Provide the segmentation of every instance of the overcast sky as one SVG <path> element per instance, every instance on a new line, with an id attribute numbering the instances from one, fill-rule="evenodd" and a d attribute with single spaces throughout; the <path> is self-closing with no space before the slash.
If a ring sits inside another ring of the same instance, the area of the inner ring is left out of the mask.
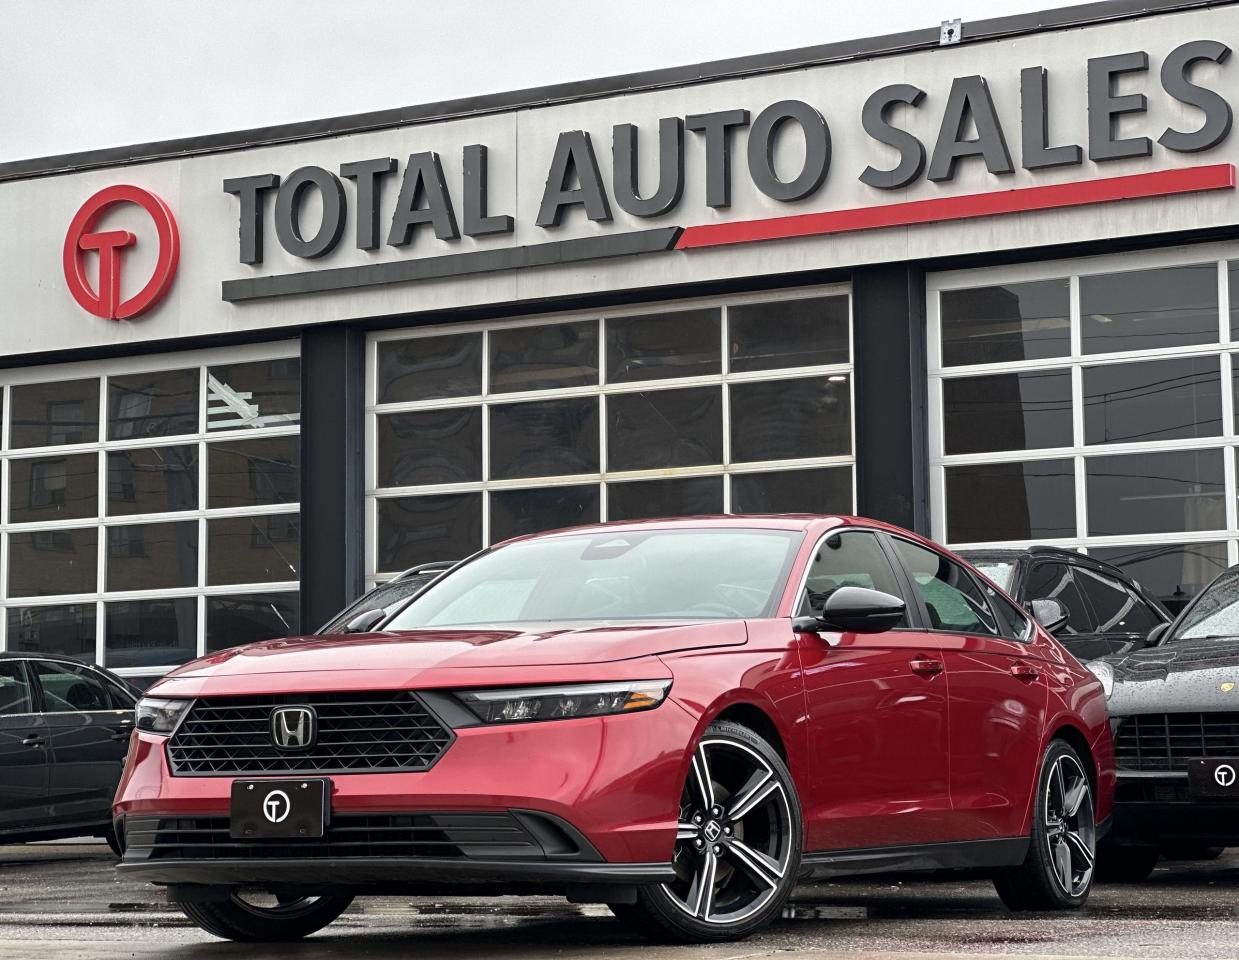
<path id="1" fill-rule="evenodd" d="M 665 0 L 324 0 L 0 0 L 0 161 L 330 116 L 876 35 L 929 26 L 949 18 L 977 19 L 1062 5 L 1049 0 Z"/>

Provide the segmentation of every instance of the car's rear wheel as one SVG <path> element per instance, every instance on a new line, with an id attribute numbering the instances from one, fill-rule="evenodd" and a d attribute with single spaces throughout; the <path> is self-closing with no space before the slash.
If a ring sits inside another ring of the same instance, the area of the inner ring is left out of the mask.
<path id="1" fill-rule="evenodd" d="M 780 913 L 797 880 L 802 849 L 802 822 L 799 800 L 788 769 L 776 750 L 751 729 L 725 721 L 712 724 L 697 746 L 681 798 L 678 834 L 673 861 L 677 877 L 672 883 L 639 889 L 636 904 L 611 906 L 615 915 L 655 940 L 684 943 L 729 941 L 749 936 L 772 921 Z"/>
<path id="2" fill-rule="evenodd" d="M 1153 845 L 1119 844 L 1105 843 L 1099 849 L 1097 874 L 1099 879 L 1107 882 L 1122 883 L 1138 883 L 1148 879 L 1156 867 L 1160 858 L 1160 851 Z"/>
<path id="3" fill-rule="evenodd" d="M 186 916 L 203 930 L 215 936 L 239 942 L 278 942 L 299 940 L 322 929 L 340 916 L 353 900 L 352 896 L 332 896 L 310 897 L 266 894 L 254 891 L 233 890 L 227 900 L 183 902 L 179 904 Z"/>
<path id="4" fill-rule="evenodd" d="M 995 876 L 995 885 L 1002 901 L 1012 910 L 1055 910 L 1080 908 L 1086 902 L 1091 888 L 1096 860 L 1095 812 L 1092 785 L 1084 764 L 1073 748 L 1063 741 L 1054 740 L 1048 749 L 1042 763 L 1030 845 L 1024 863 Z"/>

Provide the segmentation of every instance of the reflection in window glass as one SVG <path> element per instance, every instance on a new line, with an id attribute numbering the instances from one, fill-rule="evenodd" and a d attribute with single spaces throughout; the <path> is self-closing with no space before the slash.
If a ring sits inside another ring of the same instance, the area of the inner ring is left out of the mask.
<path id="1" fill-rule="evenodd" d="M 952 467 L 946 468 L 946 492 L 948 540 L 954 543 L 978 543 L 1075 537 L 1076 531 L 1073 461 L 1065 459 Z"/>
<path id="2" fill-rule="evenodd" d="M 99 379 L 89 379 L 13 386 L 9 447 L 18 448 L 92 442 L 99 440 Z"/>
<path id="3" fill-rule="evenodd" d="M 1239 261 L 1231 261 L 1228 265 L 1229 301 L 1231 336 L 1232 342 L 1239 342 Z"/>
<path id="4" fill-rule="evenodd" d="M 273 514 L 247 517 L 212 519 L 208 521 L 207 585 L 293 581 L 298 579 L 300 539 L 300 520 L 298 514 Z"/>
<path id="5" fill-rule="evenodd" d="M 300 362 L 297 357 L 211 367 L 208 372 L 208 430 L 250 429 L 295 424 L 300 420 Z"/>
<path id="6" fill-rule="evenodd" d="M 112 377 L 108 378 L 108 439 L 128 439 L 140 437 L 157 437 L 195 433 L 199 431 L 199 370 L 186 370 Z"/>
<path id="7" fill-rule="evenodd" d="M 23 666 L 20 662 L 0 662 L 0 716 L 12 716 L 32 713 L 33 704 L 29 682 Z"/>
<path id="8" fill-rule="evenodd" d="M 208 653 L 223 649 L 298 634 L 299 594 L 295 592 L 273 593 L 230 596 L 210 596 L 206 598 L 206 649 Z"/>
<path id="9" fill-rule="evenodd" d="M 444 398 L 481 395 L 482 377 L 482 333 L 470 333 L 379 342 L 378 347 L 378 403 L 408 402 Z"/>
<path id="10" fill-rule="evenodd" d="M 608 397 L 608 469 L 614 471 L 669 468 L 722 463 L 722 391 L 719 385 L 681 389 L 615 394 Z"/>
<path id="11" fill-rule="evenodd" d="M 501 393 L 591 385 L 598 383 L 598 326 L 596 320 L 563 324 L 545 324 L 528 327 L 494 330 L 489 335 L 489 365 L 490 393 Z"/>
<path id="12" fill-rule="evenodd" d="M 299 500 L 300 439 L 296 436 L 254 438 L 232 442 L 209 444 L 207 448 L 209 508 L 226 508 L 295 503 Z"/>
<path id="13" fill-rule="evenodd" d="M 731 462 L 743 462 L 846 455 L 852 452 L 851 394 L 848 376 L 840 374 L 828 377 L 732 384 L 730 388 Z"/>
<path id="14" fill-rule="evenodd" d="M 847 363 L 849 359 L 849 299 L 846 295 L 822 298 L 790 300 L 728 306 L 729 362 L 731 372 L 742 372 L 804 366 Z"/>
<path id="15" fill-rule="evenodd" d="M 933 551 L 899 537 L 891 540 L 904 563 L 924 603 L 932 629 L 995 636 L 1001 634 L 996 619 L 979 587 L 964 568 Z"/>
<path id="16" fill-rule="evenodd" d="M 653 518 L 721 514 L 723 510 L 723 477 L 694 477 L 666 480 L 608 483 L 608 519 L 613 520 L 629 520 Z"/>
<path id="17" fill-rule="evenodd" d="M 128 709 L 132 709 L 132 701 L 119 694 L 115 694 L 98 673 L 83 666 L 36 660 L 28 664 L 36 677 L 42 696 L 43 713 L 90 713 Z"/>
<path id="18" fill-rule="evenodd" d="M 797 616 L 824 617 L 826 603 L 835 592 L 845 587 L 856 587 L 884 592 L 894 596 L 901 596 L 903 591 L 890 561 L 875 535 L 858 531 L 844 531 L 828 537 L 814 558 L 807 573 L 805 588 L 797 608 Z M 907 626 L 907 612 L 896 626 Z"/>
<path id="19" fill-rule="evenodd" d="M 1087 354 L 1160 348 L 1217 342 L 1219 336 L 1217 267 L 1212 263 L 1080 277 L 1080 301 L 1082 349 Z"/>
<path id="20" fill-rule="evenodd" d="M 490 497 L 490 540 L 494 543 L 513 537 L 554 529 L 598 522 L 600 511 L 600 489 L 597 483 L 585 485 L 565 486 L 546 486 L 528 490 L 494 491 Z"/>
<path id="21" fill-rule="evenodd" d="M 1219 358 L 1210 357 L 1177 359 L 1140 363 L 1127 363 L 1083 368 L 1085 442 L 1091 444 L 1194 438 L 1221 434 L 1222 419 Z"/>
<path id="22" fill-rule="evenodd" d="M 1065 279 L 988 286 L 965 290 L 943 291 L 940 296 L 943 366 L 1006 362 L 1064 356 L 1070 354 L 1070 283 Z"/>
<path id="23" fill-rule="evenodd" d="M 1177 615 L 1195 595 L 1228 567 L 1226 543 L 1193 543 L 1183 544 L 1136 545 L 1119 547 L 1091 547 L 1089 555 L 1115 566 L 1140 583 L 1145 590 L 1159 600 L 1173 614 Z"/>
<path id="24" fill-rule="evenodd" d="M 943 381 L 945 451 L 948 455 L 1073 446 L 1071 373 L 1062 369 L 947 379 Z"/>
<path id="25" fill-rule="evenodd" d="M 48 606 L 9 607 L 7 611 L 7 650 L 20 653 L 35 653 L 68 656 L 91 663 L 96 662 L 96 604 L 90 603 Z"/>
<path id="26" fill-rule="evenodd" d="M 9 597 L 92 594 L 97 591 L 98 528 L 90 527 L 81 529 L 15 532 L 9 534 Z"/>
<path id="27" fill-rule="evenodd" d="M 607 382 L 614 383 L 721 374 L 721 310 L 712 308 L 630 317 L 608 318 L 606 322 L 607 338 Z"/>
<path id="28" fill-rule="evenodd" d="M 1120 456 L 1092 457 L 1086 460 L 1089 534 L 1112 535 L 1222 529 L 1226 528 L 1223 464 L 1221 450 L 1152 453 Z"/>
<path id="29" fill-rule="evenodd" d="M 174 446 L 115 451 L 107 453 L 108 477 L 108 494 L 107 511 L 110 516 L 171 512 L 198 509 L 198 445 L 179 445 Z"/>
<path id="30" fill-rule="evenodd" d="M 1096 632 L 1096 622 L 1078 584 L 1074 566 L 1059 562 L 1041 562 L 1033 565 L 1028 577 L 1025 590 L 1025 600 L 1029 602 L 1039 599 L 1056 599 L 1067 612 L 1067 622 L 1055 632 L 1059 635 L 1088 635 Z"/>
<path id="31" fill-rule="evenodd" d="M 398 572 L 423 563 L 464 558 L 482 548 L 482 493 L 459 494 L 379 499 L 377 503 L 378 543 L 378 568 L 380 572 Z"/>
<path id="32" fill-rule="evenodd" d="M 383 415 L 377 418 L 378 480 L 380 486 L 405 486 L 478 481 L 482 480 L 482 407 L 476 406 Z"/>
<path id="33" fill-rule="evenodd" d="M 105 662 L 111 669 L 151 666 L 165 666 L 183 663 L 195 657 L 197 648 L 197 601 L 193 598 L 175 598 L 109 602 L 105 604 Z"/>
<path id="34" fill-rule="evenodd" d="M 573 398 L 495 405 L 490 408 L 490 472 L 492 480 L 561 475 L 592 474 L 599 472 L 598 398 L 594 397 Z"/>
<path id="35" fill-rule="evenodd" d="M 731 513 L 742 514 L 787 513 L 848 514 L 853 513 L 853 490 L 852 467 L 840 467 L 734 474 L 731 480 Z"/>
<path id="36" fill-rule="evenodd" d="M 24 458 L 12 460 L 10 466 L 9 522 L 53 521 L 94 517 L 98 515 L 98 455 L 93 453 L 44 458 Z"/>
<path id="37" fill-rule="evenodd" d="M 196 586 L 198 579 L 198 521 L 107 526 L 106 591 L 132 591 Z"/>

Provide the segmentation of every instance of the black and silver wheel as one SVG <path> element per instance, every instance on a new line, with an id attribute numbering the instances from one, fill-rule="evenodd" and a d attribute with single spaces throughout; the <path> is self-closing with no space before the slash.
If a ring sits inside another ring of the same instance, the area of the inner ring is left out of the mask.
<path id="1" fill-rule="evenodd" d="M 996 876 L 995 883 L 1000 897 L 1011 909 L 1070 909 L 1082 906 L 1090 893 L 1096 862 L 1095 810 L 1092 784 L 1083 762 L 1073 749 L 1063 741 L 1053 741 L 1043 761 L 1030 846 L 1024 864 Z"/>
<path id="2" fill-rule="evenodd" d="M 267 893 L 242 889 L 231 891 L 226 900 L 181 902 L 179 906 L 188 918 L 205 931 L 215 936 L 239 942 L 277 942 L 298 940 L 318 931 L 338 918 L 352 902 L 352 896 L 303 896 Z"/>
<path id="3" fill-rule="evenodd" d="M 789 772 L 775 749 L 751 730 L 735 723 L 721 722 L 710 727 L 695 750 L 680 805 L 679 824 L 673 862 L 677 878 L 669 884 L 639 890 L 637 905 L 611 907 L 617 916 L 638 926 L 647 935 L 679 942 L 729 941 L 751 935 L 777 916 L 795 884 L 800 863 L 802 826 L 799 802 Z"/>

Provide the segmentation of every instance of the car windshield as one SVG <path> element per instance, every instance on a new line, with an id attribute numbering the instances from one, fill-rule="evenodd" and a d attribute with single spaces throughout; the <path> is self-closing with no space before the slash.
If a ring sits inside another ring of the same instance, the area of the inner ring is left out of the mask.
<path id="1" fill-rule="evenodd" d="M 1013 561 L 990 559 L 970 559 L 971 564 L 983 575 L 1003 590 L 1009 593 L 1011 588 L 1011 580 L 1015 565 Z"/>
<path id="2" fill-rule="evenodd" d="M 1167 642 L 1173 642 L 1181 640 L 1224 639 L 1239 637 L 1239 573 L 1228 573 L 1215 580 L 1189 608 Z"/>
<path id="3" fill-rule="evenodd" d="M 484 555 L 449 574 L 406 606 L 384 629 L 398 630 L 465 625 L 503 625 L 520 622 L 571 621 L 617 621 L 674 619 L 733 619 L 766 616 L 775 604 L 803 534 L 791 530 L 719 528 L 704 530 L 635 529 L 631 528 L 514 542 Z"/>

